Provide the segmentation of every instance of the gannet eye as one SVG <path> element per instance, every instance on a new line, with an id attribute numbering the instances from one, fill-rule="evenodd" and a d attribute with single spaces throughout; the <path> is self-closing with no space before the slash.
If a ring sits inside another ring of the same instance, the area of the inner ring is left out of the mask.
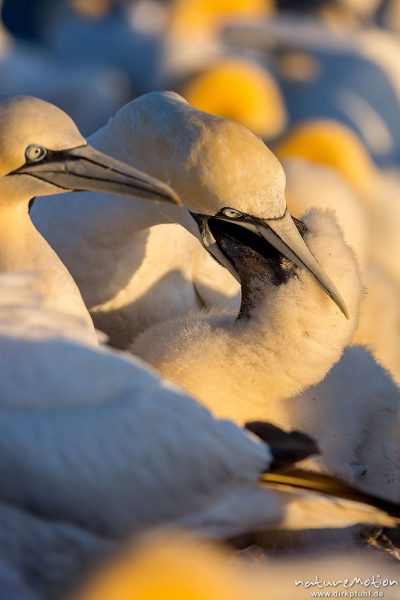
<path id="1" fill-rule="evenodd" d="M 221 214 L 226 217 L 233 219 L 237 219 L 242 217 L 243 215 L 241 212 L 231 208 L 224 208 L 221 210 Z"/>
<path id="2" fill-rule="evenodd" d="M 47 154 L 47 150 L 44 148 L 38 145 L 33 144 L 28 146 L 25 152 L 25 156 L 27 161 L 30 162 L 39 162 L 44 159 Z"/>

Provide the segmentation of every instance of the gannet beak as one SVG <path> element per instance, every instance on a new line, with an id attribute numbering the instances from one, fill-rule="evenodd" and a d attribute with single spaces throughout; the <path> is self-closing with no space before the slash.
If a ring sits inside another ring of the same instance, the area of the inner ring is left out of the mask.
<path id="1" fill-rule="evenodd" d="M 227 221 L 246 228 L 262 237 L 283 255 L 299 267 L 307 270 L 314 278 L 318 284 L 331 298 L 336 304 L 347 319 L 350 317 L 345 303 L 337 289 L 331 280 L 324 272 L 304 241 L 288 211 L 286 210 L 282 217 L 273 219 L 261 219 L 248 215 L 244 215 L 238 220 L 233 220 L 218 213 L 214 218 Z"/>
<path id="2" fill-rule="evenodd" d="M 181 202 L 175 192 L 166 184 L 126 164 L 96 150 L 87 144 L 76 148 L 60 151 L 48 151 L 45 159 L 35 163 L 28 163 L 11 174 L 26 174 L 69 191 L 99 191 L 125 195 L 141 199 L 157 201 L 163 201 L 181 205 Z"/>

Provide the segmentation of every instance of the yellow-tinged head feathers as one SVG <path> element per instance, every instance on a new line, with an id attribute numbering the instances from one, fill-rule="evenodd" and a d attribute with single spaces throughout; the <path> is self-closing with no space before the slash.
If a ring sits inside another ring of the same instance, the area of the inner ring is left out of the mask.
<path id="1" fill-rule="evenodd" d="M 370 156 L 355 133 L 343 124 L 330 120 L 322 119 L 303 123 L 297 126 L 275 150 L 277 155 L 281 160 L 294 157 L 306 159 L 313 162 L 330 166 L 338 171 L 353 187 L 356 191 L 364 196 L 368 196 L 375 187 L 377 176 L 377 170 Z"/>
<path id="2" fill-rule="evenodd" d="M 191 211 L 213 216 L 226 206 L 262 218 L 275 218 L 283 215 L 286 208 L 284 171 L 277 158 L 258 137 L 239 123 L 197 110 L 174 92 L 154 92 L 140 97 L 125 107 L 117 114 L 114 127 L 107 126 L 113 136 L 120 130 L 122 140 L 128 127 L 134 132 L 136 143 L 141 147 L 135 162 L 138 168 L 147 168 L 150 174 L 169 183 L 183 201 L 185 208 Z"/>
<path id="3" fill-rule="evenodd" d="M 3 99 L 0 103 L 0 177 L 20 167 L 26 162 L 25 153 L 28 146 L 35 144 L 42 146 L 50 150 L 61 150 L 73 148 L 85 144 L 86 142 L 69 116 L 56 106 L 36 98 L 25 96 L 16 96 Z"/>
<path id="4" fill-rule="evenodd" d="M 181 91 L 190 104 L 197 108 L 221 117 L 230 118 L 243 124 L 257 135 L 265 138 L 274 137 L 282 131 L 286 124 L 287 115 L 282 96 L 278 87 L 271 75 L 263 68 L 252 62 L 241 59 L 229 58 L 215 63 L 202 73 L 189 80 Z"/>

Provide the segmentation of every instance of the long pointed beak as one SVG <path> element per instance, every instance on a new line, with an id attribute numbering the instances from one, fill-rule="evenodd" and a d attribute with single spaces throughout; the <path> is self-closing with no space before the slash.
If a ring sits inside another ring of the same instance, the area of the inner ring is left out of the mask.
<path id="1" fill-rule="evenodd" d="M 169 202 L 180 205 L 181 203 L 175 192 L 166 184 L 126 164 L 96 150 L 89 145 L 86 145 L 67 150 L 50 152 L 43 161 L 36 163 L 28 163 L 12 174 L 27 174 L 66 190 L 71 191 L 99 191 L 125 195 L 140 199 Z"/>
<path id="2" fill-rule="evenodd" d="M 305 268 L 314 278 L 317 283 L 331 298 L 336 304 L 347 319 L 349 318 L 348 310 L 344 301 L 336 287 L 330 279 L 325 273 L 307 246 L 300 234 L 287 209 L 283 216 L 277 219 L 258 219 L 254 217 L 247 216 L 235 223 L 246 228 L 261 236 L 282 254 L 289 259 L 300 268 Z M 223 216 L 217 215 L 215 218 L 232 222 L 232 220 Z"/>

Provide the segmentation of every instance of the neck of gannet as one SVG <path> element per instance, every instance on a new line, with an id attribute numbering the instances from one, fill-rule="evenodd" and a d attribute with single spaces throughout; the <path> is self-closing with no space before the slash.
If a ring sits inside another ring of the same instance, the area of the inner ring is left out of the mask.
<path id="1" fill-rule="evenodd" d="M 37 199 L 32 210 L 32 219 L 49 242 L 62 250 L 60 257 L 67 266 L 73 266 L 72 274 L 82 292 L 87 307 L 92 311 L 96 311 L 96 307 L 113 300 L 120 290 L 124 290 L 142 262 L 148 246 L 151 227 L 171 222 L 170 218 L 158 209 L 157 205 L 120 196 L 112 196 L 106 193 L 76 192 L 78 193 L 63 195 L 53 201 L 52 209 L 48 210 L 48 199 Z M 119 119 L 114 119 L 88 139 L 93 147 L 133 166 L 137 166 L 134 140 L 128 127 L 123 127 Z M 79 239 L 79 250 L 82 260 L 76 261 L 76 245 L 73 238 Z M 90 285 L 86 284 L 90 272 Z M 121 301 L 122 306 L 126 300 L 124 296 Z M 60 245 L 60 236 L 65 237 Z M 58 227 L 61 221 L 63 228 Z"/>
<path id="2" fill-rule="evenodd" d="M 46 307 L 79 317 L 93 333 L 93 342 L 97 344 L 97 339 L 92 321 L 85 306 L 77 286 L 61 261 L 46 241 L 35 228 L 29 217 L 27 203 L 22 202 L 12 206 L 1 206 L 0 211 L 0 272 L 27 271 L 34 271 L 39 274 L 38 291 L 43 294 Z"/>

